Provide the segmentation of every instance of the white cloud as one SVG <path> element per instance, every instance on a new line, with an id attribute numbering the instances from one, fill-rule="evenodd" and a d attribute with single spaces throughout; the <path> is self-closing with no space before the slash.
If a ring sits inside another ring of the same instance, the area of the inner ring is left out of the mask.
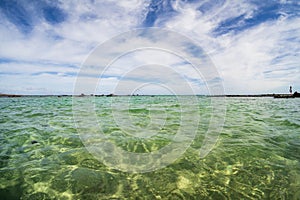
<path id="1" fill-rule="evenodd" d="M 167 37 L 164 30 L 158 30 L 152 29 L 147 31 L 142 30 L 123 35 L 100 46 L 93 53 L 84 64 L 85 65 L 80 74 L 83 78 L 88 75 L 93 76 L 98 76 L 109 77 L 113 76 L 119 79 L 126 77 L 125 83 L 121 84 L 129 87 L 127 83 L 137 84 L 150 83 L 156 82 L 169 85 L 173 84 L 177 92 L 184 94 L 192 94 L 193 92 L 187 88 L 178 88 L 181 84 L 183 87 L 186 81 L 189 84 L 193 85 L 193 89 L 199 93 L 203 94 L 207 89 L 199 90 L 199 85 L 203 86 L 203 82 L 207 81 L 209 86 L 213 83 L 209 82 L 219 76 L 215 72 L 210 63 L 206 61 L 202 54 L 201 49 L 199 49 L 187 38 L 174 32 L 167 32 Z M 159 66 L 157 67 L 148 69 L 149 66 Z M 88 82 L 83 80 L 81 84 L 85 85 L 84 82 Z M 125 94 L 131 93 L 129 89 Z M 111 63 L 110 67 L 105 66 Z M 95 83 L 92 83 L 91 89 Z M 189 64 L 190 61 L 194 66 Z M 165 66 L 169 67 L 169 71 Z M 130 83 L 127 79 L 131 79 Z M 179 74 L 176 76 L 173 74 Z M 115 59 L 113 63 L 111 62 Z"/>
<path id="2" fill-rule="evenodd" d="M 186 2 L 178 0 L 172 2 L 172 8 L 178 13 L 171 17 L 166 13 L 157 14 L 155 25 L 168 28 L 188 36 L 202 47 L 212 60 L 221 75 L 227 93 L 252 93 L 279 92 L 286 85 L 299 83 L 299 48 L 300 22 L 299 18 L 290 18 L 288 12 L 282 11 L 278 20 L 272 20 L 235 32 L 228 32 L 220 36 L 214 32 L 221 22 L 241 16 L 248 20 L 261 9 L 259 5 L 254 5 L 247 1 L 200 1 Z M 2 73 L 0 82 L 5 85 L 2 89 L 22 92 L 22 88 L 34 88 L 38 85 L 45 85 L 41 81 L 48 78 L 67 85 L 60 88 L 56 83 L 48 87 L 50 91 L 56 91 L 54 86 L 58 86 L 57 91 L 72 91 L 70 83 L 75 81 L 75 77 L 66 77 L 65 74 L 76 74 L 79 69 L 66 67 L 70 65 L 79 67 L 86 59 L 93 48 L 122 32 L 131 30 L 140 26 L 145 18 L 149 1 L 136 0 L 124 1 L 112 0 L 89 2 L 91 1 L 73 1 L 69 0 L 60 2 L 59 6 L 67 13 L 67 19 L 60 24 L 52 25 L 43 20 L 35 11 L 31 13 L 34 20 L 34 28 L 30 33 L 26 34 L 21 33 L 16 26 L 6 20 L 2 20 L 0 24 L 0 69 Z M 114 81 L 118 81 L 118 76 L 131 69 L 132 63 L 136 66 L 148 64 L 158 64 L 171 66 L 191 81 L 188 82 L 200 91 L 208 91 L 194 80 L 200 77 L 179 58 L 173 55 L 156 50 L 143 50 L 124 56 L 115 62 L 107 73 L 116 77 L 105 78 L 105 84 L 107 93 L 112 87 Z M 110 54 L 116 54 L 130 49 L 129 45 L 136 46 L 140 44 L 150 47 L 156 42 L 154 38 L 148 40 L 144 38 L 135 38 L 128 43 L 114 43 L 99 57 L 90 58 L 86 64 L 104 63 L 109 62 Z M 161 46 L 166 49 L 176 48 L 181 51 L 184 45 L 178 42 L 178 38 L 168 35 L 164 40 L 160 40 Z M 217 77 L 207 72 L 206 77 L 208 81 Z M 93 74 L 99 73 L 99 67 L 96 72 L 92 67 L 88 73 Z M 139 71 L 140 75 L 152 74 L 148 71 Z M 238 21 L 236 26 L 243 26 L 244 21 Z M 1 58 L 12 60 L 9 62 L 1 62 Z M 47 74 L 42 72 L 56 72 L 56 75 Z M 40 75 L 33 77 L 29 74 L 37 73 Z M 290 1 L 281 1 L 282 4 L 288 4 Z M 14 79 L 20 80 L 21 87 Z M 21 73 L 24 77 L 14 74 Z M 176 44 L 169 44 L 175 40 Z M 202 67 L 203 71 L 210 71 Z"/>
<path id="3" fill-rule="evenodd" d="M 2 73 L 10 73 L 10 72 L 22 74 L 27 75 L 38 73 L 47 72 L 54 72 L 66 74 L 69 73 L 73 73 L 73 74 L 78 72 L 78 69 L 70 67 L 68 67 L 58 64 L 59 65 L 40 63 L 35 63 L 13 62 L 11 63 L 0 63 L 0 69 Z"/>
<path id="4" fill-rule="evenodd" d="M 221 22 L 237 17 L 242 16 L 247 19 L 253 17 L 253 12 L 257 12 L 260 8 L 256 5 L 250 4 L 247 2 L 241 2 L 227 1 L 222 5 L 210 5 L 209 8 L 214 9 L 206 12 L 199 10 L 199 6 L 203 5 L 208 2 L 202 2 L 191 4 L 178 4 L 176 8 L 180 14 L 166 22 L 166 26 L 183 33 L 198 41 L 198 43 L 209 55 L 222 77 L 226 93 L 252 93 L 281 92 L 282 86 L 298 83 L 299 77 L 300 60 L 299 51 L 299 39 L 295 41 L 300 33 L 300 18 L 289 19 L 286 15 L 281 17 L 276 21 L 268 21 L 239 32 L 229 32 L 225 34 L 216 36 L 213 31 Z M 273 61 L 278 57 L 282 57 L 281 60 Z M 294 41 L 288 41 L 293 37 Z M 295 69 L 288 69 L 293 66 Z"/>
<path id="5" fill-rule="evenodd" d="M 60 76 L 48 74 L 42 74 L 37 76 L 23 75 L 25 74 L 17 75 L 4 76 L 0 76 L 0 90 L 4 93 L 8 93 L 12 92 L 16 94 L 68 94 L 72 94 L 73 88 L 73 77 Z"/>
<path id="6" fill-rule="evenodd" d="M 222 50 L 212 54 L 211 57 L 215 64 L 222 74 L 225 82 L 225 87 L 229 93 L 242 93 L 245 91 L 252 93 L 260 93 L 276 91 L 281 86 L 296 83 L 299 76 L 299 57 L 291 57 L 285 55 L 293 55 L 297 47 L 297 45 L 286 41 L 284 38 L 295 37 L 300 33 L 300 19 L 296 19 L 290 21 L 266 23 L 248 30 L 237 35 L 228 35 L 227 37 L 231 42 L 228 44 L 223 46 Z M 289 74 L 289 68 L 291 65 L 298 68 L 298 73 Z M 281 69 L 286 75 L 279 77 L 275 75 L 276 71 Z M 275 57 L 285 56 L 279 61 L 273 62 Z M 293 29 L 293 31 L 287 32 L 285 31 Z M 265 72 L 269 72 L 267 78 Z"/>
<path id="7" fill-rule="evenodd" d="M 43 20 L 36 20 L 33 29 L 30 33 L 26 34 L 21 33 L 16 26 L 6 20 L 1 20 L 0 27 L 0 40 L 1 44 L 0 53 L 0 58 L 8 59 L 13 62 L 0 62 L 0 69 L 2 73 L 12 72 L 15 73 L 23 73 L 24 77 L 10 75 L 1 79 L 1 83 L 5 83 L 5 88 L 2 84 L 2 91 L 11 90 L 22 94 L 22 88 L 24 93 L 29 92 L 23 88 L 33 88 L 38 84 L 38 80 L 42 81 L 41 76 L 30 79 L 30 73 L 46 72 L 53 71 L 59 74 L 43 77 L 51 79 L 47 84 L 53 84 L 48 86 L 54 90 L 57 85 L 57 92 L 62 91 L 71 92 L 72 88 L 69 87 L 69 81 L 74 82 L 75 77 L 69 77 L 66 83 L 60 74 L 68 72 L 74 73 L 78 70 L 65 67 L 67 65 L 80 66 L 87 57 L 92 49 L 102 42 L 121 32 L 130 30 L 132 28 L 137 26 L 139 16 L 145 6 L 142 1 L 135 0 L 126 2 L 114 1 L 109 0 L 104 2 L 96 1 L 93 5 L 88 1 L 62 1 L 59 5 L 67 14 L 66 20 L 60 24 L 52 25 Z M 52 83 L 53 78 L 62 85 L 67 84 L 68 86 L 59 88 L 58 84 Z M 31 18 L 40 18 L 37 14 L 33 12 Z M 50 63 L 46 66 L 44 63 Z"/>

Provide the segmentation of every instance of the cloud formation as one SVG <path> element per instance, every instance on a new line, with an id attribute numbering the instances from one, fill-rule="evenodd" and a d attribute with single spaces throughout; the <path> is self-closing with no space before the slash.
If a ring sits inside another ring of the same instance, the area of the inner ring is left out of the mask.
<path id="1" fill-rule="evenodd" d="M 213 62 L 219 73 L 218 79 L 223 81 L 225 92 L 229 94 L 246 93 L 286 93 L 290 84 L 300 91 L 300 58 L 299 54 L 300 50 L 300 4 L 297 0 L 267 1 L 262 1 L 196 0 L 156 0 L 148 1 L 136 0 L 122 1 L 114 0 L 96 1 L 88 0 L 76 2 L 72 1 L 30 1 L 2 0 L 0 4 L 0 93 L 40 94 L 72 94 L 75 80 L 82 64 L 88 57 L 91 51 L 100 44 L 121 33 L 138 28 L 153 27 L 167 28 L 185 35 L 192 39 L 202 47 Z M 111 73 L 103 78 L 102 93 L 109 93 L 115 82 L 120 80 L 120 73 L 125 70 L 129 63 L 140 65 L 146 64 L 148 60 L 155 60 L 163 65 L 168 65 L 180 69 L 183 76 L 193 84 L 199 93 L 207 93 L 207 89 L 203 88 L 203 79 L 194 76 L 190 69 L 190 65 L 173 56 L 148 51 L 143 53 L 137 52 L 128 55 L 117 61 L 111 69 Z M 149 71 L 145 70 L 138 70 L 140 76 L 146 79 Z M 116 44 L 115 48 L 119 51 L 123 49 Z M 193 45 L 186 49 L 193 52 Z M 89 78 L 97 78 L 97 75 Z"/>

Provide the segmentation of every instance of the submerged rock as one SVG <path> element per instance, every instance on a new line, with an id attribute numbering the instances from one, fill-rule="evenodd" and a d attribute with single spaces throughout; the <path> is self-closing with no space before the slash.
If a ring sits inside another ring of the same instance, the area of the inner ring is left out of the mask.
<path id="1" fill-rule="evenodd" d="M 38 193 L 34 193 L 29 196 L 26 196 L 22 197 L 23 199 L 34 200 L 51 200 L 52 198 L 47 194 L 43 192 L 36 192 Z"/>
<path id="2" fill-rule="evenodd" d="M 95 171 L 90 169 L 82 168 L 78 168 L 72 172 L 71 175 L 70 186 L 71 184 L 71 190 L 74 194 L 78 193 L 83 194 L 90 194 L 94 193 L 95 194 L 110 195 L 115 193 L 118 187 L 118 180 L 116 180 L 114 176 L 108 173 L 104 172 Z"/>
<path id="3" fill-rule="evenodd" d="M 38 141 L 34 140 L 32 140 L 31 143 L 32 144 L 40 143 Z"/>

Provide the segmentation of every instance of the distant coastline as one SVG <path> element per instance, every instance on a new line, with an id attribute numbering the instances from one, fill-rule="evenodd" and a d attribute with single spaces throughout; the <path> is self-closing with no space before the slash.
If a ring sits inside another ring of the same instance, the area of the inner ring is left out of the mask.
<path id="1" fill-rule="evenodd" d="M 87 95 L 83 94 L 79 95 L 38 95 L 30 95 L 10 94 L 4 94 L 0 93 L 0 98 L 9 98 L 28 97 L 92 97 L 90 96 L 99 97 L 109 97 L 128 96 L 148 96 L 152 97 L 157 96 L 174 96 L 172 95 L 154 95 L 156 94 L 150 95 L 122 95 L 106 94 L 108 95 L 100 94 L 102 95 L 95 94 Z M 240 95 L 234 95 L 230 94 L 220 95 L 198 95 L 196 96 L 211 97 L 265 97 L 284 98 L 291 98 L 300 97 L 299 95 L 300 94 L 296 92 L 292 95 L 288 94 L 252 94 L 244 95 L 246 94 Z M 181 96 L 190 96 L 188 95 L 178 95 Z"/>

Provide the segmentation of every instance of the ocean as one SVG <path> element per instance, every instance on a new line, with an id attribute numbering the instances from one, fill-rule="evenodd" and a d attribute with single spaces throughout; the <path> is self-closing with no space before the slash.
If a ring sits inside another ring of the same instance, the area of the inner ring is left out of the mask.
<path id="1" fill-rule="evenodd" d="M 0 98 L 0 199 L 133 199 L 277 199 L 300 200 L 300 99 L 246 98 L 191 97 L 161 96 L 118 96 L 114 97 L 36 97 Z"/>

